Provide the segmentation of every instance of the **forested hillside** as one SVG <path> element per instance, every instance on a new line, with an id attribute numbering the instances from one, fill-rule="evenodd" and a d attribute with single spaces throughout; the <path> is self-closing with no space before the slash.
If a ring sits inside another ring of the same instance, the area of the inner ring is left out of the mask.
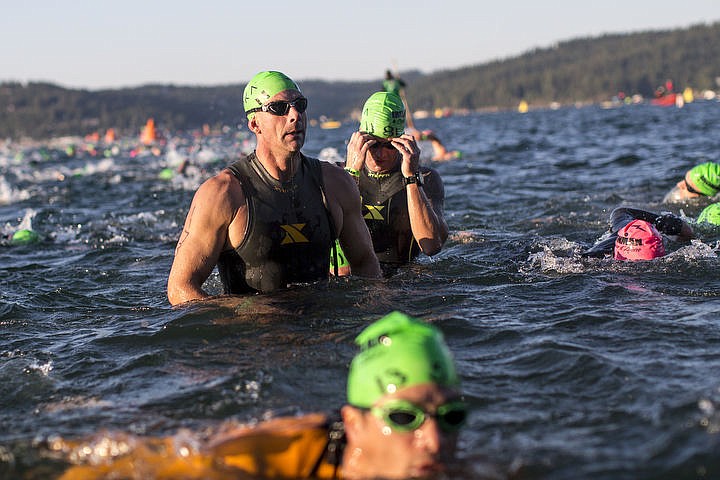
<path id="1" fill-rule="evenodd" d="M 679 89 L 689 86 L 697 91 L 717 89 L 720 77 L 720 21 L 710 25 L 699 25 L 684 29 L 603 36 L 570 40 L 548 48 L 537 49 L 516 57 L 450 71 L 440 71 L 425 75 L 418 72 L 404 72 L 411 108 L 430 110 L 438 108 L 464 109 L 515 108 L 522 99 L 536 105 L 599 102 L 622 92 L 650 97 L 656 88 L 670 78 Z M 206 87 L 151 85 L 128 89 L 90 91 L 68 89 L 45 83 L 2 83 L 0 87 L 0 138 L 43 137 L 86 133 L 111 127 L 121 131 L 137 132 L 148 117 L 154 117 L 159 126 L 172 130 L 194 129 L 204 124 L 234 126 L 244 121 L 241 105 L 243 84 Z M 378 72 L 378 80 L 373 82 L 328 82 L 320 80 L 298 80 L 310 102 L 307 114 L 312 118 L 327 117 L 344 120 L 360 108 L 364 99 L 380 87 L 382 72 Z"/>
<path id="2" fill-rule="evenodd" d="M 420 78 L 408 88 L 408 94 L 413 100 L 413 107 L 427 109 L 439 107 L 478 109 L 492 107 L 515 107 L 521 99 L 545 105 L 553 101 L 565 104 L 579 102 L 596 102 L 608 99 L 619 92 L 651 97 L 655 89 L 670 78 L 679 90 L 688 86 L 696 90 L 717 89 L 720 76 L 720 21 L 710 25 L 700 25 L 681 30 L 661 31 L 578 39 L 560 43 L 554 47 L 534 50 L 512 59 L 450 71 L 437 72 Z"/>

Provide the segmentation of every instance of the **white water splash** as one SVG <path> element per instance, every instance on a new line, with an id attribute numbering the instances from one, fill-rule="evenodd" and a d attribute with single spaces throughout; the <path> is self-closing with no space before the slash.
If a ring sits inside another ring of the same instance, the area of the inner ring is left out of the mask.
<path id="1" fill-rule="evenodd" d="M 583 246 L 563 238 L 554 238 L 540 241 L 538 245 L 543 251 L 530 254 L 527 261 L 528 265 L 520 270 L 527 272 L 535 269 L 539 269 L 544 272 L 555 272 L 563 274 L 581 273 L 587 270 L 586 266 L 578 255 Z"/>
<path id="2" fill-rule="evenodd" d="M 42 363 L 36 360 L 29 365 L 25 369 L 26 373 L 34 372 L 38 372 L 47 377 L 49 374 L 49 372 L 53 370 L 53 363 L 51 359 L 46 362 Z"/>
<path id="3" fill-rule="evenodd" d="M 5 204 L 10 204 L 21 201 L 26 200 L 30 198 L 30 193 L 26 190 L 17 190 L 13 188 L 4 178 L 0 178 L 0 205 Z"/>

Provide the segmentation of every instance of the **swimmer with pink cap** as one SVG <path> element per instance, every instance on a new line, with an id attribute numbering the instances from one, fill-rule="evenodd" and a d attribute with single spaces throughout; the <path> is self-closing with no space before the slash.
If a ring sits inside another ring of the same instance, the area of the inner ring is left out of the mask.
<path id="1" fill-rule="evenodd" d="M 604 257 L 612 254 L 614 259 L 631 261 L 650 260 L 664 256 L 667 252 L 667 245 L 668 240 L 687 242 L 694 237 L 694 233 L 689 224 L 680 217 L 669 212 L 656 213 L 630 207 L 621 207 L 613 210 L 610 217 L 610 229 L 590 248 L 580 254 L 586 257 Z"/>
<path id="2" fill-rule="evenodd" d="M 627 260 L 631 261 L 646 260 L 650 260 L 664 256 L 666 254 L 663 239 L 659 231 L 650 223 L 646 221 L 636 219 L 629 223 L 619 231 L 615 242 L 614 253 L 615 260 Z"/>

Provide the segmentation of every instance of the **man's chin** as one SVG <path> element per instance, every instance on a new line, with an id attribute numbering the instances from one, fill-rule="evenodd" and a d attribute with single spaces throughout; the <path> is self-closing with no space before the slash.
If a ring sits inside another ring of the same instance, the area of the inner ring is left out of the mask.
<path id="1" fill-rule="evenodd" d="M 686 190 L 676 186 L 669 192 L 665 196 L 662 203 L 680 203 L 684 201 L 701 197 L 698 195 L 690 192 Z"/>

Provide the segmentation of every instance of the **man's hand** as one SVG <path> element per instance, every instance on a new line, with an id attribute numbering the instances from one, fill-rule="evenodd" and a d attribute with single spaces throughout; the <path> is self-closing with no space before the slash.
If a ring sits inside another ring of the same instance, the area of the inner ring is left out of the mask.
<path id="1" fill-rule="evenodd" d="M 660 232 L 669 235 L 678 235 L 682 232 L 683 221 L 678 217 L 670 213 L 664 212 L 660 215 L 659 215 L 653 223 Z"/>
<path id="2" fill-rule="evenodd" d="M 416 142 L 415 138 L 409 134 L 404 134 L 400 137 L 390 139 L 392 144 L 402 155 L 401 171 L 404 177 L 409 177 L 414 176 L 419 170 L 420 149 Z"/>
<path id="3" fill-rule="evenodd" d="M 347 146 L 347 154 L 345 168 L 356 171 L 360 171 L 363 169 L 369 148 L 377 142 L 371 135 L 357 131 L 353 133 Z"/>

